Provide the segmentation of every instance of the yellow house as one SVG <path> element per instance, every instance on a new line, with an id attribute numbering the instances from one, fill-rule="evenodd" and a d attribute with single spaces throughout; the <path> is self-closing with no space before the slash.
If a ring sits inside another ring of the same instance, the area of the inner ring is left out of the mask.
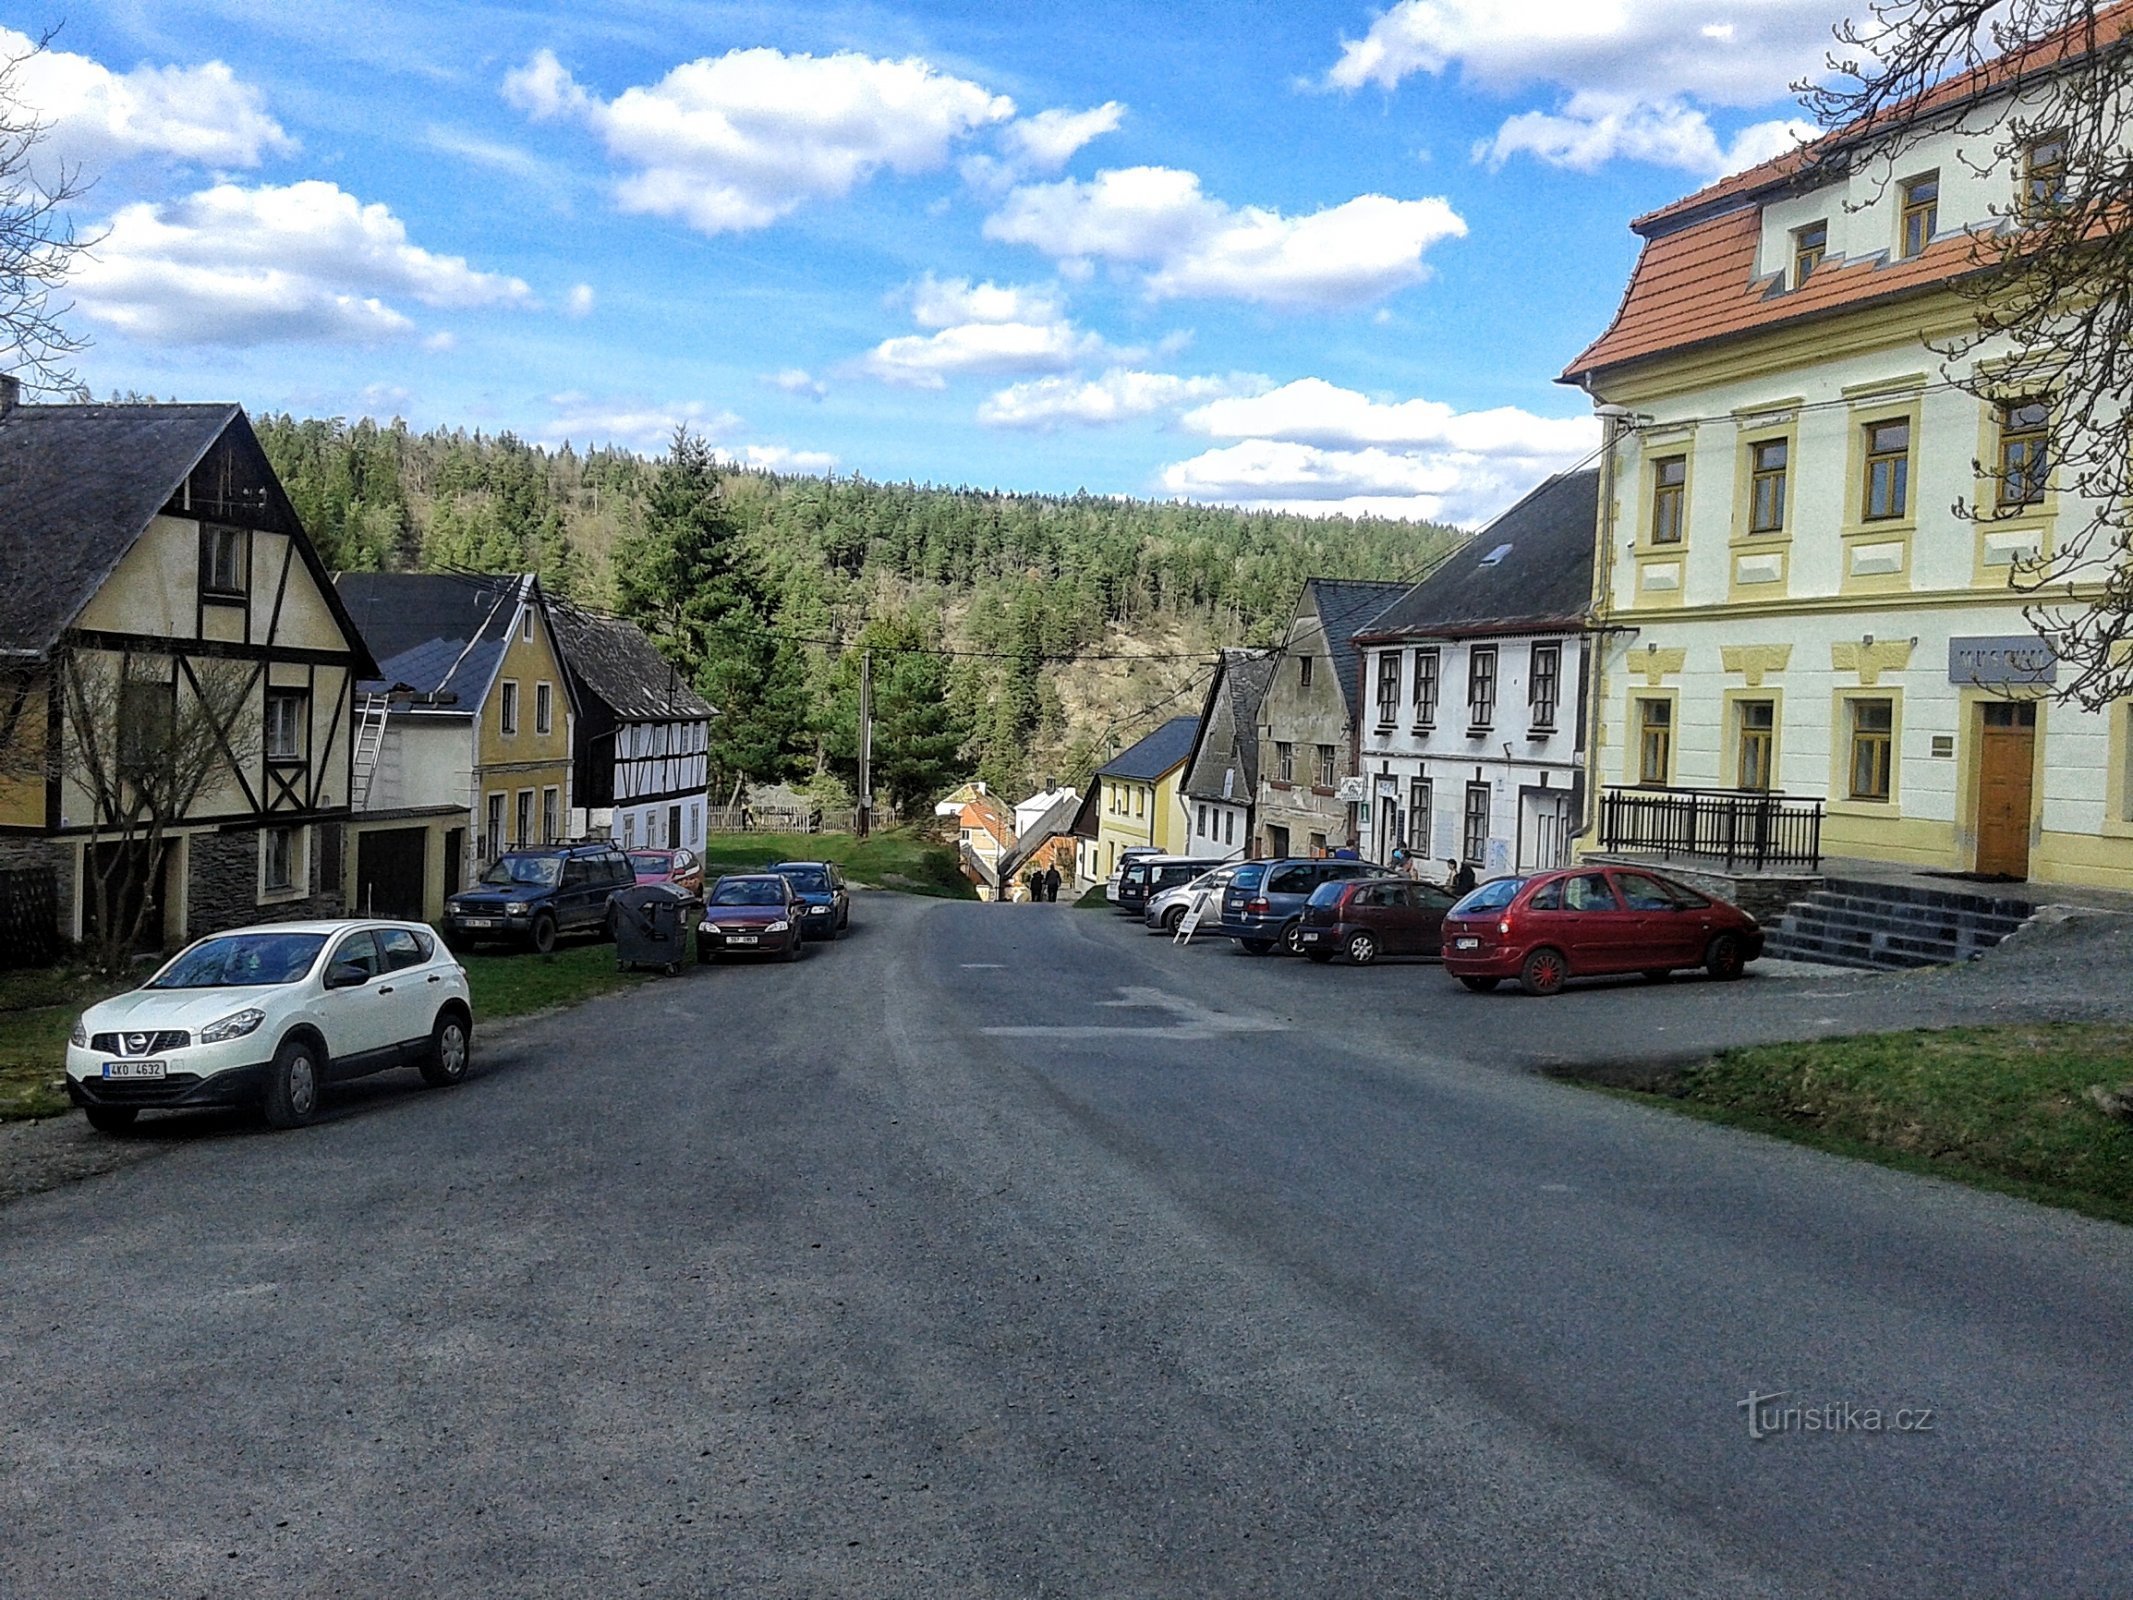
<path id="1" fill-rule="evenodd" d="M 249 922 L 339 913 L 343 821 L 349 816 L 354 682 L 375 668 L 240 407 L 235 405 L 21 405 L 15 379 L 0 379 L 0 885 L 10 902 L 40 907 L 34 917 L 9 919 L 11 936 L 35 946 L 86 935 L 104 915 L 127 927 L 138 912 L 141 943 L 166 943 Z"/>
<path id="2" fill-rule="evenodd" d="M 1189 828 L 1179 789 L 1200 721 L 1196 716 L 1174 718 L 1100 767 L 1075 822 L 1074 834 L 1094 842 L 1084 869 L 1099 879 L 1113 875 L 1127 850 L 1139 846 L 1174 854 L 1183 851 Z"/>
<path id="3" fill-rule="evenodd" d="M 572 728 L 576 705 L 540 585 L 532 574 L 348 574 L 336 580 L 341 597 L 380 660 L 378 678 L 365 682 L 355 754 L 356 840 L 348 865 L 350 903 L 375 915 L 439 916 L 444 898 L 505 849 L 565 839 L 573 803 Z"/>

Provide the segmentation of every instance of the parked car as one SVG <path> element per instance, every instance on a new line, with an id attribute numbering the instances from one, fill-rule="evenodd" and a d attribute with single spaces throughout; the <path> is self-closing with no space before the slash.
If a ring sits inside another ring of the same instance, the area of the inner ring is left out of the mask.
<path id="1" fill-rule="evenodd" d="M 1195 895 L 1203 891 L 1215 895 L 1217 911 L 1220 896 L 1241 863 L 1231 862 L 1191 878 L 1162 888 L 1151 895 L 1143 912 L 1144 925 L 1149 931 L 1175 934 Z"/>
<path id="2" fill-rule="evenodd" d="M 692 896 L 700 895 L 703 887 L 703 868 L 695 853 L 684 848 L 662 849 L 639 848 L 628 852 L 635 883 L 639 885 L 662 884 L 679 889 Z"/>
<path id="3" fill-rule="evenodd" d="M 470 1067 L 473 1018 L 466 973 L 429 927 L 411 923 L 337 920 L 252 927 L 202 938 L 178 953 L 139 988 L 88 1007 L 75 1025 L 65 1054 L 68 1096 L 100 1131 L 116 1132 L 132 1124 L 142 1109 L 257 1104 L 274 1127 L 295 1127 L 316 1116 L 327 1084 L 409 1064 L 434 1086 L 457 1084 Z"/>
<path id="4" fill-rule="evenodd" d="M 1305 956 L 1316 962 L 1329 962 L 1337 956 L 1352 964 L 1367 965 L 1389 956 L 1439 957 L 1442 922 L 1457 897 L 1435 884 L 1414 882 L 1398 875 L 1349 880 L 1333 879 L 1318 886 L 1305 906 L 1297 938 Z"/>
<path id="5" fill-rule="evenodd" d="M 787 960 L 798 960 L 804 952 L 803 903 L 787 878 L 774 872 L 731 874 L 719 878 L 707 895 L 697 939 L 697 958 L 701 964 L 730 955 L 775 955 Z"/>
<path id="6" fill-rule="evenodd" d="M 1119 900 L 1123 876 L 1127 867 L 1132 861 L 1148 856 L 1162 854 L 1160 850 L 1152 846 L 1130 846 L 1121 851 L 1117 864 L 1105 885 L 1106 900 L 1116 905 Z"/>
<path id="7" fill-rule="evenodd" d="M 637 882 L 630 858 L 615 845 L 605 842 L 521 848 L 506 852 L 488 867 L 475 887 L 448 896 L 443 922 L 445 936 L 457 945 L 488 941 L 521 942 L 542 953 L 550 952 L 561 934 L 588 931 L 611 934 L 608 899 L 613 892 Z"/>
<path id="8" fill-rule="evenodd" d="M 1443 921 L 1443 956 L 1446 968 L 1470 989 L 1485 991 L 1514 976 L 1530 995 L 1553 995 L 1568 978 L 1637 971 L 1657 980 L 1678 969 L 1702 967 L 1721 980 L 1735 979 L 1762 951 L 1765 936 L 1754 918 L 1738 908 L 1643 868 L 1589 866 L 1493 880 L 1461 899 Z"/>
<path id="9" fill-rule="evenodd" d="M 1264 955 L 1280 944 L 1285 953 L 1298 954 L 1302 912 L 1312 893 L 1323 883 L 1384 876 L 1386 870 L 1377 864 L 1336 857 L 1289 858 L 1243 863 L 1224 890 L 1219 931 L 1252 955 Z"/>
<path id="10" fill-rule="evenodd" d="M 1162 889 L 1178 886 L 1222 864 L 1220 858 L 1200 858 L 1163 854 L 1151 854 L 1138 857 L 1122 866 L 1116 906 L 1121 913 L 1137 916 L 1142 915 L 1151 896 Z"/>
<path id="11" fill-rule="evenodd" d="M 850 915 L 848 891 L 840 869 L 834 862 L 793 862 L 777 863 L 769 869 L 789 882 L 803 905 L 803 931 L 807 938 L 839 938 L 849 926 Z"/>

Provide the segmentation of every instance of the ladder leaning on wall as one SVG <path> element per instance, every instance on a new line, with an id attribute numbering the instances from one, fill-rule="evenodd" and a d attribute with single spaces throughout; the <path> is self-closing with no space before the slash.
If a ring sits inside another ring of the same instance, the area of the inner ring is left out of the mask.
<path id="1" fill-rule="evenodd" d="M 363 695 L 352 751 L 352 780 L 351 807 L 359 811 L 365 809 L 382 748 L 386 729 L 389 696 L 383 692 Z"/>

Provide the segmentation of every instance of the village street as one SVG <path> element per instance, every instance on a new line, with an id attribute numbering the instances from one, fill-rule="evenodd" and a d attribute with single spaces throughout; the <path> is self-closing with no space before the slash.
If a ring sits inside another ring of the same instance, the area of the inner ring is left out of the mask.
<path id="1" fill-rule="evenodd" d="M 1750 1137 L 1547 1079 L 1537 1063 L 1691 1049 L 1708 1041 L 1961 1019 L 1945 987 L 1834 972 L 1582 989 L 1548 1001 L 1466 994 L 1432 966 L 1318 969 L 1209 941 L 1179 950 L 1106 913 L 867 896 L 852 937 L 796 966 L 698 970 L 528 1025 L 487 1045 L 464 1089 L 430 1094 L 401 1072 L 354 1085 L 322 1125 L 273 1136 L 242 1120 L 143 1123 L 145 1160 L 0 1207 L 0 1592 L 12 1596 L 410 1594 L 1121 1595 L 2066 1595 L 2123 1592 L 2133 1235 L 2107 1225 Z M 1843 1430 L 1751 1437 L 1744 1399 L 1784 1393 L 1768 1410 L 1831 1407 Z"/>

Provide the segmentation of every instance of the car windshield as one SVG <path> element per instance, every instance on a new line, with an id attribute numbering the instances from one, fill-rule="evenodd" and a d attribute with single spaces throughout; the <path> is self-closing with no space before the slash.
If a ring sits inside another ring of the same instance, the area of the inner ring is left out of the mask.
<path id="1" fill-rule="evenodd" d="M 1461 899 L 1452 909 L 1455 914 L 1477 913 L 1501 910 L 1508 906 L 1528 880 L 1522 877 L 1505 877 L 1482 885 Z"/>
<path id="2" fill-rule="evenodd" d="M 671 856 L 664 852 L 639 852 L 630 854 L 630 862 L 635 873 L 664 874 L 671 870 L 673 864 Z"/>
<path id="3" fill-rule="evenodd" d="M 830 889 L 827 874 L 822 868 L 779 868 L 779 872 L 798 891 L 804 893 L 828 893 Z"/>
<path id="4" fill-rule="evenodd" d="M 776 906 L 784 903 L 783 885 L 775 879 L 728 879 L 720 882 L 713 891 L 711 904 L 721 906 Z"/>
<path id="5" fill-rule="evenodd" d="M 213 937 L 184 952 L 145 986 L 151 989 L 194 989 L 286 984 L 299 980 L 309 971 L 326 939 L 320 934 L 261 932 Z"/>
<path id="6" fill-rule="evenodd" d="M 481 883 L 494 886 L 533 885 L 546 887 L 553 886 L 560 880 L 561 858 L 550 856 L 504 856 L 491 865 L 483 875 Z"/>

